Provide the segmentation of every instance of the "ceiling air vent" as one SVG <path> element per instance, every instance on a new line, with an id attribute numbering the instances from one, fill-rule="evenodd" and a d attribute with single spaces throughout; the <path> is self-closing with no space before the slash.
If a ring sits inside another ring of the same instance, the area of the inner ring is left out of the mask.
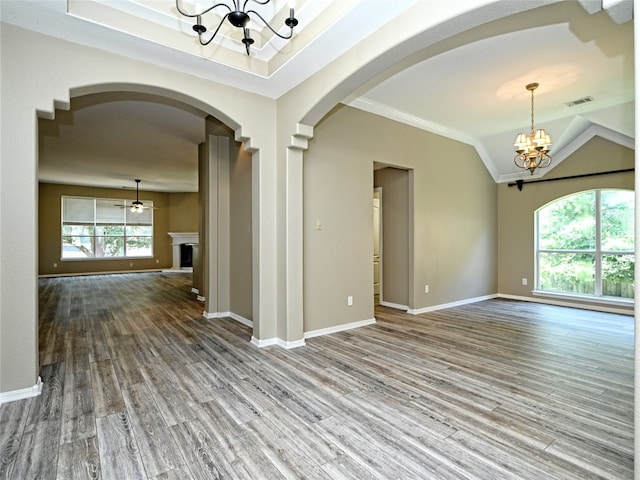
<path id="1" fill-rule="evenodd" d="M 588 96 L 586 97 L 585 97 L 568 102 L 564 104 L 569 107 L 573 107 L 587 103 L 595 101 L 594 97 Z"/>

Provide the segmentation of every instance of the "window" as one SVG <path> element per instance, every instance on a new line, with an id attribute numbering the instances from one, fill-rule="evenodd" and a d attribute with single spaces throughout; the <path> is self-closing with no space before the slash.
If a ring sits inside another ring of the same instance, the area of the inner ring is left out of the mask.
<path id="1" fill-rule="evenodd" d="M 62 196 L 62 259 L 153 257 L 153 211 L 150 207 L 139 213 L 132 212 L 127 206 L 128 200 Z M 152 202 L 144 200 L 144 205 L 152 207 Z"/>
<path id="2" fill-rule="evenodd" d="M 578 193 L 562 198 L 543 207 L 536 212 L 536 264 L 537 268 L 536 289 L 542 291 L 600 297 L 611 297 L 629 299 L 634 298 L 634 192 L 626 190 L 596 190 Z"/>

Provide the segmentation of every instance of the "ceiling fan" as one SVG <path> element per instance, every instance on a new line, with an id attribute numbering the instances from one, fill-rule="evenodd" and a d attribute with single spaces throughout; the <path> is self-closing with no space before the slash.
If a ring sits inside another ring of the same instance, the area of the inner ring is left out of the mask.
<path id="1" fill-rule="evenodd" d="M 135 179 L 136 185 L 136 200 L 132 202 L 130 206 L 128 207 L 132 213 L 140 213 L 144 210 L 151 209 L 155 209 L 159 207 L 151 206 L 144 206 L 143 202 L 139 201 L 139 185 L 141 181 L 140 179 Z M 124 207 L 120 205 L 123 208 L 127 208 L 126 206 Z"/>

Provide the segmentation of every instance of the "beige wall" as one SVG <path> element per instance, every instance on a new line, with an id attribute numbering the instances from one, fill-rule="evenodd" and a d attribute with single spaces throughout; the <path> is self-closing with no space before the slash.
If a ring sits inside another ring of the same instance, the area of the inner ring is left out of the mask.
<path id="1" fill-rule="evenodd" d="M 172 264 L 172 254 L 171 239 L 166 233 L 172 231 L 198 231 L 197 216 L 197 193 L 165 193 L 140 191 L 141 199 L 151 200 L 157 208 L 154 212 L 154 258 L 134 259 L 68 260 L 61 260 L 61 196 L 66 195 L 124 199 L 131 195 L 131 191 L 42 183 L 39 187 L 38 244 L 39 274 L 42 275 L 139 270 L 170 268 Z"/>
<path id="2" fill-rule="evenodd" d="M 169 232 L 198 232 L 199 211 L 198 196 L 198 192 L 181 192 L 173 193 L 168 193 L 169 221 Z"/>
<path id="3" fill-rule="evenodd" d="M 230 307 L 232 312 L 249 320 L 253 319 L 253 292 L 252 219 L 252 158 L 238 143 L 231 142 L 230 169 L 230 250 L 229 254 L 231 259 L 230 280 Z"/>
<path id="4" fill-rule="evenodd" d="M 437 135 L 348 107 L 341 107 L 331 112 L 316 128 L 304 161 L 304 306 L 305 332 L 373 318 L 373 238 L 372 199 L 374 183 L 373 162 L 392 164 L 412 171 L 408 178 L 410 220 L 407 228 L 413 228 L 408 247 L 408 306 L 415 310 L 492 294 L 497 290 L 497 187 L 472 147 Z M 354 306 L 347 306 L 347 298 L 354 296 Z M 430 294 L 423 293 L 425 284 L 430 285 Z M 322 223 L 322 230 L 316 229 L 316 219 Z"/>
<path id="5" fill-rule="evenodd" d="M 305 332 L 373 318 L 373 230 L 372 209 L 373 187 L 373 160 L 366 150 L 361 151 L 348 139 L 356 123 L 351 123 L 342 114 L 346 108 L 328 117 L 318 125 L 304 160 L 304 328 Z M 353 296 L 353 306 L 347 306 L 347 296 Z M 316 229 L 316 222 L 321 222 L 321 229 Z"/>
<path id="6" fill-rule="evenodd" d="M 531 298 L 534 285 L 534 214 L 537 209 L 554 200 L 580 191 L 604 188 L 615 188 L 634 189 L 634 173 L 624 173 L 538 183 L 523 186 L 522 191 L 504 184 L 498 186 L 498 216 L 499 220 L 498 237 L 499 254 L 498 269 L 498 292 L 504 294 Z M 600 137 L 594 137 L 555 168 L 544 176 L 545 179 L 607 171 L 634 168 L 634 151 L 611 142 Z M 522 286 L 522 278 L 528 278 L 528 286 Z"/>

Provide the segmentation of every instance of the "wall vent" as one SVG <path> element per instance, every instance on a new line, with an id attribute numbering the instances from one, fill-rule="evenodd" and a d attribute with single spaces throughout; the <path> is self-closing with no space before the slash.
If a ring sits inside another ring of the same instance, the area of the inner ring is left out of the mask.
<path id="1" fill-rule="evenodd" d="M 586 97 L 585 97 L 568 102 L 564 104 L 569 107 L 573 107 L 587 103 L 595 101 L 594 97 L 588 96 Z"/>

